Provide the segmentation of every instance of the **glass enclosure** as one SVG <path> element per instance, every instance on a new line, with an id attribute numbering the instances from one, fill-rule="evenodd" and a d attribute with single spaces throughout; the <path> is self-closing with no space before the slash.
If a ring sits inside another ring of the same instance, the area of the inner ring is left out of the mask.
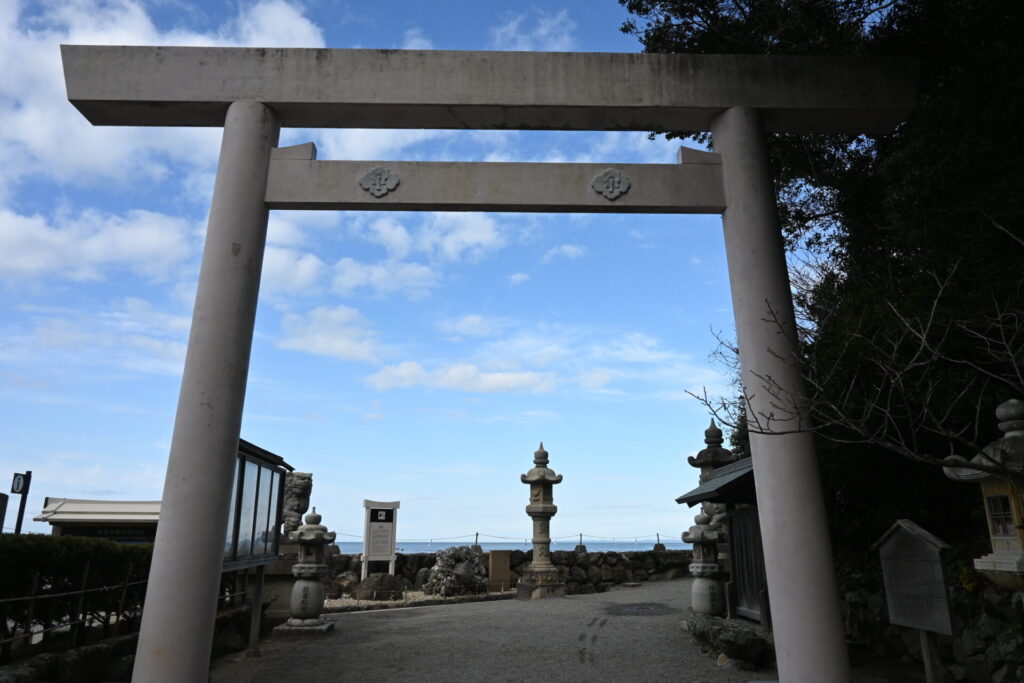
<path id="1" fill-rule="evenodd" d="M 247 453 L 241 446 L 238 454 L 232 502 L 229 514 L 224 556 L 224 565 L 247 566 L 263 563 L 267 560 L 276 558 L 278 550 L 278 531 L 280 524 L 284 469 L 279 458 L 250 445 Z M 260 453 L 265 453 L 279 462 L 260 457 Z"/>

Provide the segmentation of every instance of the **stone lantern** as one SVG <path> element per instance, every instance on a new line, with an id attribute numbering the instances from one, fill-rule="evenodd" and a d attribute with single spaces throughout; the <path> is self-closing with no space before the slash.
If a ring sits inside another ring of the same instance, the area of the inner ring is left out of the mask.
<path id="1" fill-rule="evenodd" d="M 695 577 L 691 590 L 691 602 L 694 613 L 718 616 L 724 613 L 725 606 L 721 584 L 716 577 L 719 571 L 718 558 L 718 543 L 725 540 L 725 526 L 726 514 L 725 505 L 720 503 L 703 502 L 691 528 L 682 534 L 682 540 L 693 545 L 693 558 L 689 568 L 690 574 Z M 700 468 L 699 484 L 705 484 L 715 468 L 735 462 L 739 459 L 732 451 L 722 447 L 723 439 L 721 431 L 712 419 L 710 426 L 705 432 L 705 448 L 694 457 L 688 458 L 689 465 Z"/>
<path id="2" fill-rule="evenodd" d="M 322 516 L 316 513 L 315 506 L 312 513 L 305 516 L 305 523 L 289 533 L 289 540 L 299 545 L 297 562 L 292 566 L 292 572 L 296 579 L 291 594 L 290 607 L 291 615 L 287 622 L 276 628 L 274 632 L 324 632 L 333 628 L 333 623 L 323 621 L 321 615 L 324 603 L 324 588 L 321 580 L 327 569 L 325 558 L 326 546 L 334 542 L 336 535 L 321 524 Z"/>
<path id="3" fill-rule="evenodd" d="M 1024 478 L 1024 401 L 1011 399 L 997 406 L 995 413 L 1004 437 L 992 442 L 969 462 L 998 468 L 1017 475 L 1017 480 L 971 468 L 965 459 L 955 456 L 945 459 L 950 466 L 944 467 L 945 475 L 952 480 L 979 483 L 984 502 L 993 552 L 974 560 L 974 567 L 995 583 L 1013 590 L 1024 590 L 1024 496 L 1019 485 Z"/>
<path id="4" fill-rule="evenodd" d="M 563 597 L 565 593 L 565 584 L 560 580 L 558 570 L 550 560 L 550 518 L 556 514 L 557 508 L 553 503 L 553 485 L 560 483 L 563 477 L 548 468 L 548 453 L 541 443 L 534 455 L 534 467 L 521 477 L 521 481 L 530 486 L 530 502 L 526 509 L 533 522 L 533 559 L 519 581 L 517 589 L 517 599 L 530 600 L 551 597 Z"/>

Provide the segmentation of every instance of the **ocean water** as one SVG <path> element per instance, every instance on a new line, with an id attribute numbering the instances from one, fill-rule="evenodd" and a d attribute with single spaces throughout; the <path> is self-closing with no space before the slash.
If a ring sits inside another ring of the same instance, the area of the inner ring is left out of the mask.
<path id="1" fill-rule="evenodd" d="M 589 552 L 629 552 L 653 550 L 655 540 L 631 541 L 627 542 L 584 539 L 584 544 Z M 432 553 L 454 546 L 473 544 L 473 538 L 462 541 L 406 542 L 399 540 L 396 545 L 397 552 L 404 554 Z M 480 542 L 483 551 L 498 550 L 532 550 L 532 544 L 527 542 Z M 363 552 L 363 542 L 336 542 L 342 554 L 358 554 Z M 578 539 L 573 541 L 556 541 L 551 544 L 551 551 L 573 551 L 578 543 Z M 667 550 L 691 550 L 691 544 L 675 541 L 662 541 Z"/>

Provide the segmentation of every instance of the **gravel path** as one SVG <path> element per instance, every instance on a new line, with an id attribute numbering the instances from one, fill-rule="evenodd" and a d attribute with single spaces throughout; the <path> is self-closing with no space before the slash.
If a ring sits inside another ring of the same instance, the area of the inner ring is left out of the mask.
<path id="1" fill-rule="evenodd" d="M 679 626 L 688 609 L 691 578 L 618 589 L 605 593 L 536 601 L 502 601 L 332 614 L 335 630 L 323 636 L 288 640 L 272 639 L 263 645 L 261 657 L 247 659 L 237 654 L 217 661 L 212 672 L 212 683 L 264 683 L 268 681 L 355 681 L 369 683 L 418 683 L 428 680 L 456 683 L 481 681 L 608 682 L 686 681 L 691 682 L 738 682 L 775 679 L 774 671 L 746 672 L 718 666 L 716 659 L 704 653 Z M 861 683 L 917 681 L 912 668 L 896 672 L 863 672 L 854 679 Z"/>

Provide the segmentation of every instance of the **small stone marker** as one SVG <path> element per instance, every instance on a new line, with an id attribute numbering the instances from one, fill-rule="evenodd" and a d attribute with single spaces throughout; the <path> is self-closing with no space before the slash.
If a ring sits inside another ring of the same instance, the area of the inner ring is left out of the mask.
<path id="1" fill-rule="evenodd" d="M 879 550 L 882 566 L 890 623 L 915 629 L 920 632 L 922 654 L 927 681 L 931 683 L 945 680 L 935 641 L 935 632 L 952 636 L 952 629 L 946 580 L 942 563 L 942 552 L 949 548 L 947 544 L 909 520 L 900 518 L 872 547 Z"/>
<path id="2" fill-rule="evenodd" d="M 389 574 L 395 574 L 397 510 L 400 506 L 400 501 L 386 502 L 363 500 L 365 512 L 364 543 L 362 570 L 362 579 L 366 579 L 369 572 L 369 562 L 374 561 L 384 561 L 389 562 Z"/>
<path id="3" fill-rule="evenodd" d="M 488 582 L 488 590 L 491 592 L 499 592 L 511 588 L 510 559 L 510 550 L 491 550 L 489 553 Z"/>

